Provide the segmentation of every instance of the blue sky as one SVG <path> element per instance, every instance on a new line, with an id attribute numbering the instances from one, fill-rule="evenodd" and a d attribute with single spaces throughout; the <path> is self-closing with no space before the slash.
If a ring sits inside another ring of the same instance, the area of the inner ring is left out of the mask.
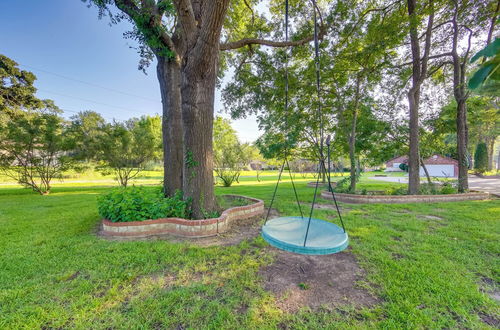
<path id="1" fill-rule="evenodd" d="M 98 19 L 96 7 L 88 8 L 86 4 L 78 0 L 0 0 L 0 52 L 18 62 L 22 69 L 32 71 L 38 78 L 36 85 L 39 97 L 53 99 L 59 107 L 65 110 L 65 116 L 69 117 L 76 112 L 89 109 L 99 112 L 108 120 L 115 118 L 121 120 L 146 114 L 161 114 L 161 102 L 154 62 L 147 71 L 147 75 L 136 69 L 139 57 L 133 48 L 134 42 L 123 38 L 123 32 L 130 30 L 129 22 L 122 22 L 117 25 L 109 26 L 108 18 Z M 233 125 L 242 141 L 247 142 L 255 140 L 260 135 L 254 117 L 249 119 L 234 121 Z M 222 108 L 219 93 L 216 93 L 215 112 L 220 112 Z"/>

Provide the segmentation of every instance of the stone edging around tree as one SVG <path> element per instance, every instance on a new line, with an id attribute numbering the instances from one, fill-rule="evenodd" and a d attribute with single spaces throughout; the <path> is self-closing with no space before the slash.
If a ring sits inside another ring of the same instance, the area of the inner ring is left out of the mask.
<path id="1" fill-rule="evenodd" d="M 235 195 L 225 195 L 230 197 L 246 199 L 254 203 L 249 205 L 233 207 L 223 211 L 219 218 L 196 220 L 191 220 L 179 218 L 167 218 L 130 222 L 112 222 L 106 219 L 102 219 L 102 229 L 100 235 L 108 237 L 117 237 L 140 238 L 167 234 L 184 237 L 204 237 L 213 236 L 228 230 L 232 222 L 253 217 L 261 216 L 264 212 L 264 201 L 250 197 Z"/>
<path id="2" fill-rule="evenodd" d="M 335 193 L 336 200 L 340 202 L 355 204 L 372 204 L 376 203 L 391 204 L 414 203 L 425 203 L 448 202 L 462 201 L 481 200 L 489 199 L 491 195 L 489 193 L 479 192 L 470 192 L 472 193 L 454 194 L 432 195 L 363 195 L 355 194 Z M 327 191 L 322 191 L 321 197 L 327 199 L 332 199 L 331 193 Z"/>

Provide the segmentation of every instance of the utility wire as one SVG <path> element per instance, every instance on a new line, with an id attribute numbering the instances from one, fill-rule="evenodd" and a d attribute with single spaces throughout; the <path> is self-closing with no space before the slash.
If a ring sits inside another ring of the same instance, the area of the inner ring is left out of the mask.
<path id="1" fill-rule="evenodd" d="M 157 103 L 161 103 L 160 101 L 153 99 L 134 94 L 103 86 L 85 81 L 79 79 L 73 78 L 53 72 L 37 68 L 32 66 L 21 64 L 19 64 L 20 66 L 34 70 L 38 71 L 55 76 L 68 80 L 88 85 L 94 87 L 99 88 L 116 93 L 129 96 L 143 99 L 148 101 Z"/>
<path id="2" fill-rule="evenodd" d="M 57 95 L 74 99 L 78 100 L 92 103 L 109 107 L 111 107 L 127 111 L 135 114 L 140 113 L 148 115 L 150 115 L 150 113 L 148 113 L 131 109 L 118 106 L 111 105 L 109 104 L 96 101 L 78 97 L 61 93 L 51 91 L 43 89 L 37 88 L 38 91 L 40 91 L 51 94 Z"/>

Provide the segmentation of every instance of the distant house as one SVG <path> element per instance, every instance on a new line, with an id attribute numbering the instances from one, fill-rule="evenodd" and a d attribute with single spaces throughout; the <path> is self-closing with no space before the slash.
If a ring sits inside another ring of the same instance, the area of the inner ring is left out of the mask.
<path id="1" fill-rule="evenodd" d="M 431 177 L 458 177 L 458 161 L 454 159 L 440 155 L 436 154 L 424 160 L 425 166 Z M 390 172 L 403 171 L 398 167 L 402 163 L 408 163 L 408 156 L 405 155 L 396 157 L 386 162 L 386 172 Z M 420 176 L 424 176 L 426 171 L 420 166 Z"/>
<path id="2" fill-rule="evenodd" d="M 458 161 L 454 159 L 440 155 L 436 154 L 423 161 L 430 176 L 435 177 L 458 177 Z M 426 175 L 422 167 L 420 169 L 420 176 Z"/>
<path id="3" fill-rule="evenodd" d="M 387 161 L 385 164 L 386 166 L 386 172 L 400 172 L 402 171 L 399 166 L 402 163 L 407 163 L 408 159 L 408 156 L 404 155 L 403 156 L 399 156 Z"/>

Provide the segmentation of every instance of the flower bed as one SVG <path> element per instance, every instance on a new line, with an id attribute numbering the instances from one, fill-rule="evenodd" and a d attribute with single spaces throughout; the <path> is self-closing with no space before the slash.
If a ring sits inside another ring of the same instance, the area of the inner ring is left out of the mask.
<path id="1" fill-rule="evenodd" d="M 138 238 L 168 234 L 173 235 L 187 237 L 202 237 L 213 236 L 228 230 L 232 222 L 262 215 L 264 211 L 264 201 L 244 196 L 234 195 L 226 195 L 227 197 L 248 200 L 250 204 L 243 206 L 237 206 L 229 208 L 222 212 L 221 216 L 217 218 L 197 220 L 191 220 L 180 218 L 163 218 L 140 221 L 124 222 L 112 222 L 106 219 L 102 219 L 102 228 L 101 235 L 109 237 L 121 237 Z"/>
<path id="2" fill-rule="evenodd" d="M 479 200 L 490 199 L 490 193 L 476 192 L 470 192 L 472 193 L 454 194 L 428 195 L 365 195 L 341 193 L 335 193 L 336 200 L 340 202 L 349 203 L 368 203 L 366 204 L 381 203 L 393 204 L 400 203 L 422 203 L 445 202 Z M 327 199 L 332 199 L 331 193 L 327 191 L 323 191 L 320 197 Z"/>

